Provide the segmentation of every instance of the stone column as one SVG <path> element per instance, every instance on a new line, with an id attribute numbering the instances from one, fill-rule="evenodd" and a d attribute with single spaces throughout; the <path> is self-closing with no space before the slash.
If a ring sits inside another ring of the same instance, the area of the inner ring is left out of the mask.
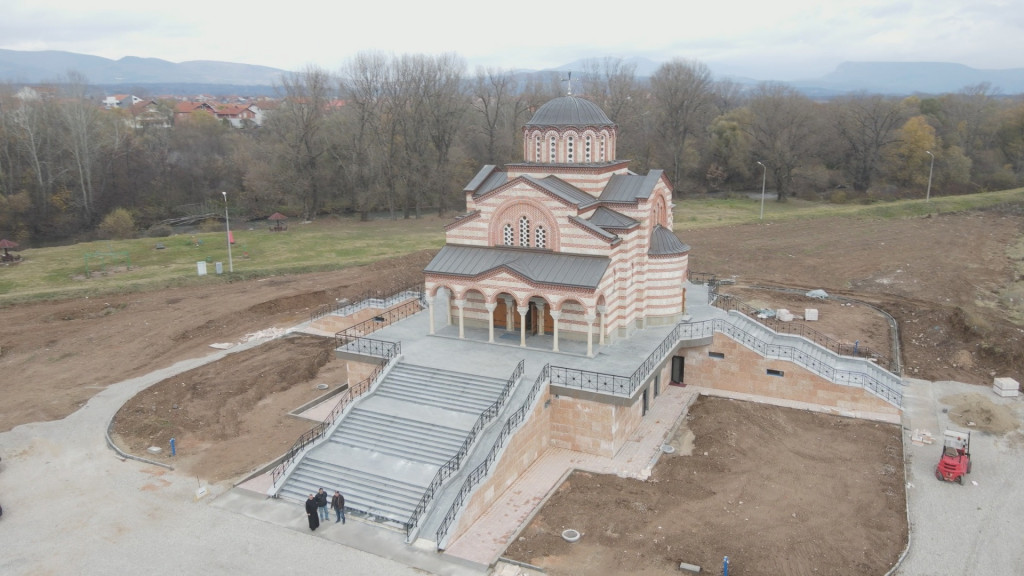
<path id="1" fill-rule="evenodd" d="M 593 348 L 593 326 L 597 316 L 593 313 L 588 313 L 585 317 L 588 326 L 587 337 L 587 357 L 594 357 Z"/>
<path id="2" fill-rule="evenodd" d="M 497 306 L 497 302 L 489 302 L 485 304 L 485 306 L 488 312 L 489 338 L 488 342 L 493 343 L 494 341 L 494 318 L 493 313 Z"/>
<path id="3" fill-rule="evenodd" d="M 552 352 L 559 352 L 559 321 L 561 314 L 561 310 L 552 310 L 551 313 L 554 323 L 553 330 L 554 340 Z"/>
<path id="4" fill-rule="evenodd" d="M 434 315 L 434 302 L 432 298 L 428 302 L 429 331 L 430 336 L 435 334 Z"/>
<path id="5" fill-rule="evenodd" d="M 529 310 L 529 306 L 517 306 L 517 311 L 519 312 L 521 324 L 520 323 L 521 347 L 526 347 L 526 316 Z"/>
<path id="6" fill-rule="evenodd" d="M 512 297 L 506 296 L 502 298 L 505 300 L 506 308 L 506 327 L 505 325 L 506 332 L 514 331 L 514 315 L 515 303 Z"/>
<path id="7" fill-rule="evenodd" d="M 464 340 L 464 307 L 466 303 L 465 299 L 457 299 L 454 301 L 459 311 L 459 338 Z"/>
<path id="8" fill-rule="evenodd" d="M 603 305 L 597 307 L 597 310 L 600 314 L 600 324 L 599 345 L 604 346 L 605 344 L 606 320 L 607 307 Z"/>
<path id="9" fill-rule="evenodd" d="M 536 305 L 538 313 L 538 319 L 537 332 L 539 335 L 543 335 L 545 331 L 544 318 L 544 314 L 545 302 L 537 302 Z"/>

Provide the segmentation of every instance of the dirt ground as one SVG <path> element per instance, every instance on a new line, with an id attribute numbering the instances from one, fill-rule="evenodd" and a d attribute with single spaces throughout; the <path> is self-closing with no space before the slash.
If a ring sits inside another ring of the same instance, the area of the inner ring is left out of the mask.
<path id="1" fill-rule="evenodd" d="M 897 319 L 905 375 L 930 380 L 955 380 L 989 386 L 994 375 L 1024 380 L 1024 281 L 1024 214 L 1018 205 L 994 210 L 902 220 L 807 220 L 676 232 L 691 248 L 690 269 L 737 280 L 723 290 L 768 308 L 788 308 L 798 315 L 811 306 L 822 311 L 813 328 L 835 339 L 885 351 L 892 345 L 885 317 L 869 306 L 806 301 L 803 296 L 753 287 L 819 288 L 882 308 Z M 797 454 L 829 469 L 848 461 L 872 463 L 858 473 L 873 475 L 875 482 L 840 479 L 846 492 L 831 499 L 900 507 L 886 485 L 892 433 L 873 435 L 874 424 L 787 413 L 774 408 L 704 401 L 695 408 L 709 424 L 690 416 L 699 457 L 666 456 L 654 471 L 655 482 L 629 484 L 614 478 L 572 478 L 565 497 L 581 488 L 589 502 L 615 502 L 629 509 L 624 519 L 609 518 L 607 507 L 574 507 L 564 519 L 546 508 L 541 514 L 552 528 L 579 522 L 586 534 L 572 561 L 561 556 L 564 570 L 592 555 L 586 544 L 599 538 L 658 547 L 626 564 L 633 573 L 659 573 L 670 560 L 715 565 L 725 553 L 737 561 L 735 573 L 863 573 L 857 566 L 879 567 L 896 559 L 873 539 L 901 550 L 906 528 L 889 507 L 881 519 L 862 514 L 848 519 L 824 499 L 814 508 L 810 497 L 833 489 L 835 478 L 786 469 L 795 457 L 774 458 L 772 470 L 746 462 L 761 446 L 745 444 L 736 431 L 746 420 L 761 423 L 766 432 L 752 436 L 793 451 L 821 440 L 821 450 Z M 0 431 L 31 422 L 64 418 L 109 384 L 213 352 L 211 344 L 238 341 L 259 330 L 295 326 L 320 305 L 377 291 L 384 295 L 419 281 L 432 253 L 426 251 L 348 270 L 0 308 L 0 370 L 5 401 L 0 404 Z M 175 460 L 176 469 L 211 482 L 232 482 L 284 452 L 310 424 L 286 414 L 316 395 L 315 383 L 336 381 L 342 372 L 317 338 L 300 337 L 274 342 L 158 384 L 127 404 L 118 417 L 115 432 L 120 446 L 145 455 L 145 448 L 175 436 L 179 447 L 202 448 L 203 455 Z M 655 528 L 685 523 L 689 542 L 670 542 Z M 714 541 L 710 524 L 724 522 L 738 537 Z M 770 547 L 787 552 L 770 556 L 779 565 L 753 571 Z M 533 559 L 566 554 L 553 548 L 547 554 L 536 546 L 523 555 Z M 715 484 L 679 478 L 680 470 L 695 477 L 717 473 Z M 624 494 L 671 492 L 652 500 L 626 498 Z M 845 454 L 870 447 L 871 454 L 854 460 Z M 681 493 L 663 490 L 662 483 L 677 482 Z M 640 517 L 652 520 L 650 525 L 629 527 Z M 705 506 L 700 523 L 687 520 Z M 851 428 L 860 440 L 846 446 Z M 605 558 L 613 566 L 622 566 L 623 558 Z M 833 552 L 848 541 L 845 556 Z M 668 545 L 690 547 L 669 553 Z M 750 502 L 765 509 L 752 514 Z M 631 509 L 638 501 L 650 509 Z"/>
<path id="2" fill-rule="evenodd" d="M 704 573 L 719 574 L 725 556 L 730 557 L 730 575 L 817 574 L 827 575 L 885 574 L 907 544 L 901 430 L 898 426 L 705 396 L 694 403 L 669 445 L 692 448 L 662 455 L 648 482 L 576 471 L 570 475 L 505 553 L 509 558 L 544 568 L 549 574 L 607 576 L 626 574 L 678 575 L 680 562 L 701 566 Z M 580 540 L 570 544 L 561 537 L 566 528 L 582 533 Z"/>

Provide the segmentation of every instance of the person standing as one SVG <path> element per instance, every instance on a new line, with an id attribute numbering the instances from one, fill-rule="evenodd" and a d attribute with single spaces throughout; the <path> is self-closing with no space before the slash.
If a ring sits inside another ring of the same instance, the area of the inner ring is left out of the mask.
<path id="1" fill-rule="evenodd" d="M 336 512 L 336 519 L 335 523 L 340 522 L 345 525 L 345 516 L 344 507 L 345 503 L 344 498 L 339 491 L 335 491 L 331 501 L 331 508 Z"/>
<path id="2" fill-rule="evenodd" d="M 305 509 L 310 529 L 314 531 L 318 528 L 320 524 L 317 512 L 317 503 L 314 494 L 311 493 L 305 504 Z"/>
<path id="3" fill-rule="evenodd" d="M 317 507 L 319 508 L 319 519 L 324 521 L 329 520 L 328 503 L 328 496 L 323 487 L 321 487 L 318 492 L 315 499 Z"/>

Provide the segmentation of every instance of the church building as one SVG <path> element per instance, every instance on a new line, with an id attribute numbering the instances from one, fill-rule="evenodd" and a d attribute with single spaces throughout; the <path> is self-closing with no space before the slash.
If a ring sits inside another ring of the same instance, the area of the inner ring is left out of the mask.
<path id="1" fill-rule="evenodd" d="M 430 304 L 430 334 L 434 334 L 437 313 L 444 313 L 448 322 L 459 327 L 459 338 L 465 338 L 465 328 L 486 328 L 491 343 L 497 330 L 517 334 L 523 347 L 531 335 L 553 336 L 552 350 L 557 352 L 562 338 L 587 342 L 587 356 L 594 356 L 595 347 L 626 337 L 647 326 L 675 324 L 683 317 L 689 248 L 673 234 L 672 187 L 660 169 L 643 175 L 630 172 L 627 161 L 616 157 L 617 127 L 595 103 L 570 94 L 545 103 L 523 127 L 523 162 L 503 166 L 485 165 L 465 187 L 467 212 L 446 226 L 446 244 L 425 269 L 425 290 Z M 436 311 L 434 302 L 447 302 L 444 310 Z"/>

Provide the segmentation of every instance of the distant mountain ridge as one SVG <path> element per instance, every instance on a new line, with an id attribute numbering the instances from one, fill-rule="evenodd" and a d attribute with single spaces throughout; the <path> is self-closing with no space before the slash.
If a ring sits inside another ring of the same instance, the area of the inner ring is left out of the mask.
<path id="1" fill-rule="evenodd" d="M 903 95 L 913 93 L 936 94 L 957 92 L 966 87 L 988 82 L 993 89 L 1005 95 L 1024 93 L 1024 68 L 993 70 L 976 69 L 961 64 L 938 62 L 843 62 L 832 72 L 820 78 L 789 82 L 796 88 L 813 88 L 843 92 L 862 90 L 871 93 Z"/>
<path id="2" fill-rule="evenodd" d="M 243 86 L 280 84 L 280 77 L 288 71 L 265 66 L 212 61 L 191 61 L 175 63 L 160 59 L 129 56 L 116 60 L 101 57 L 61 51 L 20 51 L 0 49 L 0 80 L 9 82 L 35 84 L 57 81 L 72 70 L 85 76 L 92 85 L 132 85 L 185 83 L 190 84 L 226 84 Z"/>
<path id="3" fill-rule="evenodd" d="M 237 93 L 249 86 L 252 93 L 273 94 L 273 88 L 288 71 L 265 66 L 203 60 L 175 63 L 155 58 L 125 57 L 118 60 L 61 51 L 20 51 L 0 49 L 0 82 L 35 84 L 57 81 L 71 70 L 83 74 L 91 84 L 120 92 L 149 87 L 164 93 L 174 86 L 203 87 L 203 92 L 218 93 Z M 989 83 L 994 91 L 1003 95 L 1024 94 L 1024 68 L 993 70 L 976 69 L 961 64 L 938 62 L 843 62 L 832 72 L 821 77 L 784 83 L 792 86 L 811 96 L 824 98 L 857 91 L 890 95 L 931 94 L 951 93 L 985 82 Z M 632 57 L 622 61 L 635 65 L 637 76 L 646 78 L 655 72 L 660 63 L 650 59 Z M 586 69 L 584 60 L 578 60 L 546 71 L 572 71 L 580 74 Z M 715 75 L 749 86 L 768 80 Z M 518 70 L 522 74 L 530 74 L 529 70 Z"/>

